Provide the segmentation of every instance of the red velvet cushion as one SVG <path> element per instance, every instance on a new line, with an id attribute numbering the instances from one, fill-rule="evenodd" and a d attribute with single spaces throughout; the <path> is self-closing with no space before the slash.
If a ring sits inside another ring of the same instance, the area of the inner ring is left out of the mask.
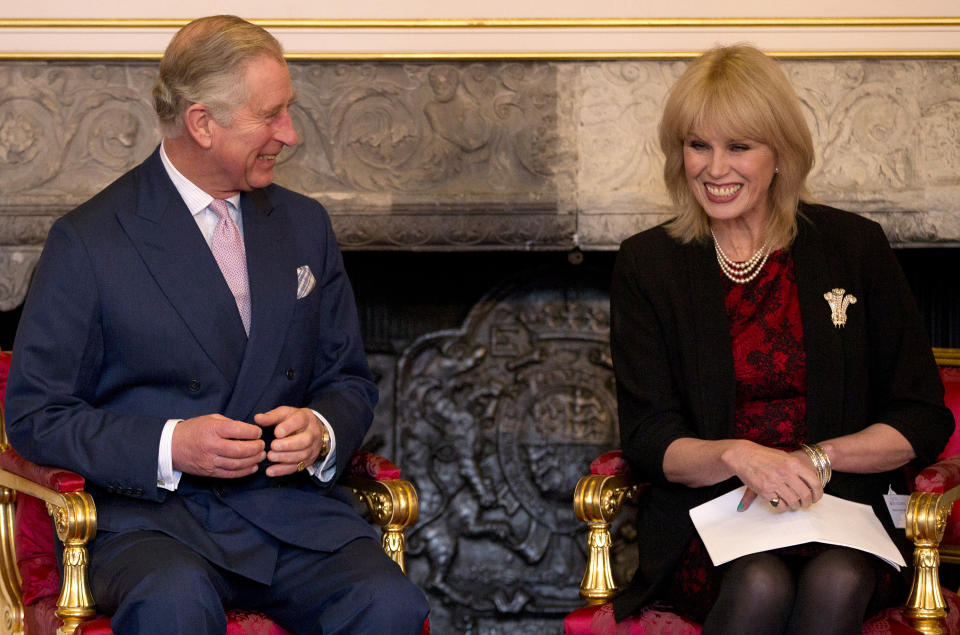
<path id="1" fill-rule="evenodd" d="M 263 614 L 257 612 L 242 610 L 232 610 L 227 613 L 228 623 L 225 635 L 291 635 L 288 631 L 278 626 Z M 112 635 L 109 618 L 102 617 L 84 623 L 77 628 L 74 635 Z"/>
<path id="2" fill-rule="evenodd" d="M 36 604 L 24 606 L 24 633 L 27 635 L 43 635 L 55 633 L 60 624 L 59 619 L 55 616 L 57 596 L 53 596 L 40 599 Z"/>
<path id="3" fill-rule="evenodd" d="M 0 408 L 5 404 L 5 392 L 11 359 L 11 354 L 8 350 L 7 352 L 0 351 Z"/>
<path id="4" fill-rule="evenodd" d="M 373 478 L 377 480 L 396 479 L 401 478 L 401 471 L 399 467 L 387 459 L 374 453 L 362 451 L 359 451 L 354 454 L 349 463 L 347 469 L 348 474 L 355 476 Z"/>
<path id="5" fill-rule="evenodd" d="M 945 391 L 945 404 L 953 413 L 955 421 L 960 422 L 960 368 L 946 367 L 940 367 L 940 373 Z M 960 427 L 956 427 L 940 457 L 949 457 L 960 454 Z"/>
<path id="6" fill-rule="evenodd" d="M 887 609 L 876 615 L 865 623 L 863 630 L 864 635 L 915 635 L 919 632 L 907 626 L 907 622 L 901 607 Z M 942 593 L 947 605 L 948 612 L 946 617 L 945 632 L 949 634 L 955 634 L 960 633 L 960 600 L 956 593 L 947 588 L 941 587 Z"/>
<path id="7" fill-rule="evenodd" d="M 960 484 L 960 455 L 942 459 L 920 471 L 914 479 L 915 490 L 925 492 L 942 493 Z"/>
<path id="8" fill-rule="evenodd" d="M 232 610 L 227 613 L 228 621 L 226 635 L 291 635 L 288 631 L 273 623 L 271 620 L 261 613 L 251 611 L 239 610 Z"/>
<path id="9" fill-rule="evenodd" d="M 622 450 L 614 450 L 603 454 L 592 461 L 590 465 L 590 472 L 594 475 L 607 475 L 630 474 L 630 469 L 626 460 L 623 456 Z"/>
<path id="10" fill-rule="evenodd" d="M 613 617 L 612 604 L 608 603 L 598 606 L 589 606 L 578 609 L 567 615 L 564 621 L 564 635 L 694 635 L 701 632 L 701 627 L 674 614 L 648 608 L 636 616 L 629 617 L 618 624 Z M 902 608 L 890 608 L 874 616 L 865 623 L 862 631 L 864 635 L 916 635 L 920 632 L 908 626 Z M 942 588 L 942 592 L 947 604 L 946 633 L 955 634 L 960 633 L 960 600 L 957 595 L 948 589 Z"/>
<path id="11" fill-rule="evenodd" d="M 43 501 L 24 494 L 18 494 L 15 517 L 15 540 L 17 563 L 21 575 L 23 600 L 27 606 L 36 603 L 38 599 L 51 596 L 55 598 L 59 595 L 60 578 L 54 551 L 54 537 L 52 523 Z"/>
<path id="12" fill-rule="evenodd" d="M 648 608 L 636 616 L 630 616 L 619 624 L 615 622 L 611 602 L 601 605 L 584 607 L 576 610 L 567 615 L 564 621 L 564 635 L 698 635 L 701 631 L 701 627 L 674 614 Z"/>
<path id="13" fill-rule="evenodd" d="M 38 465 L 26 460 L 19 456 L 11 446 L 0 453 L 0 468 L 23 477 L 46 488 L 62 493 L 84 490 L 85 481 L 83 477 L 76 473 L 62 468 Z"/>

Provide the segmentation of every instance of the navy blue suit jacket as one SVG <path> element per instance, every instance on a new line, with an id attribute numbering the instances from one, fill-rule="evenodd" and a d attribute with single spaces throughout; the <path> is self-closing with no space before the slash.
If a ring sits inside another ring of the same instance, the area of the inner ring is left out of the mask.
<path id="1" fill-rule="evenodd" d="M 263 464 L 257 474 L 241 479 L 209 479 L 185 475 L 175 493 L 157 487 L 158 447 L 165 420 L 217 413 L 242 421 L 281 405 L 312 408 L 325 416 L 337 435 L 337 476 L 361 443 L 370 423 L 377 395 L 364 355 L 352 292 L 326 211 L 313 200 L 275 185 L 242 194 L 241 204 L 252 304 L 251 331 L 247 339 L 232 295 L 209 248 L 155 151 L 148 159 L 52 226 L 23 311 L 15 345 L 6 403 L 9 439 L 21 455 L 34 462 L 65 467 L 84 475 L 97 506 L 99 528 L 106 531 L 158 530 L 179 538 L 217 564 L 265 583 L 271 578 L 279 541 L 314 550 L 332 551 L 358 536 L 375 536 L 337 489 L 301 473 L 281 478 L 266 478 Z M 308 265 L 317 281 L 312 293 L 297 299 L 297 268 Z"/>

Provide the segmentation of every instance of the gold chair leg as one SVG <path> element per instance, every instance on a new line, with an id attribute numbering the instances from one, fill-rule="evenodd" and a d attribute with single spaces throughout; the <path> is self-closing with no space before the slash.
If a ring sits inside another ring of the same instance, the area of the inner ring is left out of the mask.
<path id="1" fill-rule="evenodd" d="M 375 523 L 381 527 L 382 535 L 382 545 L 388 556 L 396 562 L 405 573 L 405 528 L 410 526 L 417 520 L 419 507 L 417 494 L 412 484 L 408 481 L 401 479 L 376 480 L 368 478 L 348 477 L 343 481 L 368 508 Z"/>
<path id="2" fill-rule="evenodd" d="M 12 635 L 16 633 L 23 633 L 24 623 L 24 609 L 21 592 L 21 582 L 19 572 L 15 565 L 17 561 L 15 552 L 14 529 L 16 491 L 6 487 L 0 487 L 0 558 L 0 603 L 0 634 L 5 635 Z"/>
<path id="3" fill-rule="evenodd" d="M 904 614 L 911 627 L 927 635 L 940 635 L 945 633 L 946 604 L 939 585 L 939 568 L 940 560 L 938 550 L 953 503 L 960 497 L 960 487 L 956 487 L 945 493 L 914 492 L 908 500 L 906 530 L 907 538 L 914 542 L 914 572 L 909 596 L 904 609 Z"/>
<path id="4" fill-rule="evenodd" d="M 399 565 L 401 569 L 406 573 L 405 564 L 405 549 L 406 545 L 405 540 L 404 527 L 399 525 L 387 525 L 382 528 L 382 546 L 387 555 Z"/>
<path id="5" fill-rule="evenodd" d="M 639 486 L 630 482 L 625 475 L 591 475 L 582 476 L 577 484 L 574 494 L 574 510 L 578 519 L 588 523 L 588 558 L 587 567 L 580 586 L 580 596 L 590 605 L 602 604 L 608 601 L 616 594 L 618 589 L 614 580 L 610 554 L 612 539 L 609 529 L 611 521 L 619 515 L 624 500 L 637 497 Z"/>
<path id="6" fill-rule="evenodd" d="M 939 585 L 939 556 L 935 545 L 915 545 L 913 565 L 915 570 L 913 583 L 904 610 L 904 614 L 911 626 L 925 635 L 941 635 L 946 632 L 943 626 L 946 615 L 946 604 Z"/>
<path id="7" fill-rule="evenodd" d="M 60 596 L 58 597 L 56 615 L 63 623 L 59 633 L 66 635 L 72 634 L 78 625 L 94 616 L 94 603 L 88 580 L 88 555 L 86 544 L 96 534 L 96 518 L 94 505 L 91 496 L 85 492 L 75 492 L 63 494 L 64 506 L 58 507 L 48 503 L 48 509 L 54 520 L 58 536 L 64 545 L 63 563 L 64 569 Z"/>
<path id="8" fill-rule="evenodd" d="M 589 526 L 587 540 L 589 552 L 587 567 L 580 585 L 580 596 L 590 605 L 603 604 L 613 597 L 617 591 L 617 587 L 614 581 L 610 555 L 612 544 L 612 538 L 609 530 L 610 524 L 606 522 L 591 522 Z"/>

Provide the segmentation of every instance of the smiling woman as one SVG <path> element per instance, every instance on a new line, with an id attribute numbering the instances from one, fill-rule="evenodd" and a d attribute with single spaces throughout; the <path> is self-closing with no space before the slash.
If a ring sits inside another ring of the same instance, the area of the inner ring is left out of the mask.
<path id="1" fill-rule="evenodd" d="M 697 129 L 690 130 L 684 142 L 683 155 L 687 185 L 700 206 L 709 218 L 713 236 L 719 249 L 725 244 L 734 261 L 744 261 L 768 249 L 763 236 L 763 229 L 770 210 L 768 199 L 771 183 L 777 171 L 775 154 L 771 147 L 761 142 L 743 138 L 733 138 L 714 131 Z"/>
<path id="2" fill-rule="evenodd" d="M 820 545 L 752 554 L 715 568 L 689 520 L 688 509 L 744 484 L 738 512 L 760 503 L 804 511 L 826 492 L 878 508 L 888 487 L 907 492 L 901 467 L 915 458 L 932 462 L 952 432 L 952 416 L 943 406 L 942 386 L 909 289 L 879 225 L 851 213 L 805 202 L 807 176 L 813 163 L 813 145 L 796 94 L 776 62 L 753 47 L 737 46 L 712 49 L 690 65 L 669 92 L 659 130 L 666 184 L 678 209 L 673 220 L 625 240 L 617 256 L 611 289 L 611 347 L 617 384 L 620 434 L 624 455 L 651 487 L 637 515 L 640 571 L 613 604 L 618 620 L 656 601 L 704 625 L 705 633 L 859 632 L 864 614 L 901 598 L 901 580 L 877 560 L 851 549 Z M 683 529 L 665 536 L 664 525 Z"/>

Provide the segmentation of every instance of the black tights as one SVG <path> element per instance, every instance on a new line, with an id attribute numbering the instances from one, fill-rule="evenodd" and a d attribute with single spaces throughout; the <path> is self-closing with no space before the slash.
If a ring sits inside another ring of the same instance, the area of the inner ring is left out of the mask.
<path id="1" fill-rule="evenodd" d="M 747 635 L 778 634 L 801 635 L 816 634 L 859 635 L 862 631 L 864 614 L 876 586 L 876 576 L 871 557 L 860 551 L 844 548 L 831 548 L 812 558 L 796 561 L 768 553 L 753 554 L 739 559 L 730 565 L 723 578 L 718 599 L 705 621 L 702 635 Z"/>

